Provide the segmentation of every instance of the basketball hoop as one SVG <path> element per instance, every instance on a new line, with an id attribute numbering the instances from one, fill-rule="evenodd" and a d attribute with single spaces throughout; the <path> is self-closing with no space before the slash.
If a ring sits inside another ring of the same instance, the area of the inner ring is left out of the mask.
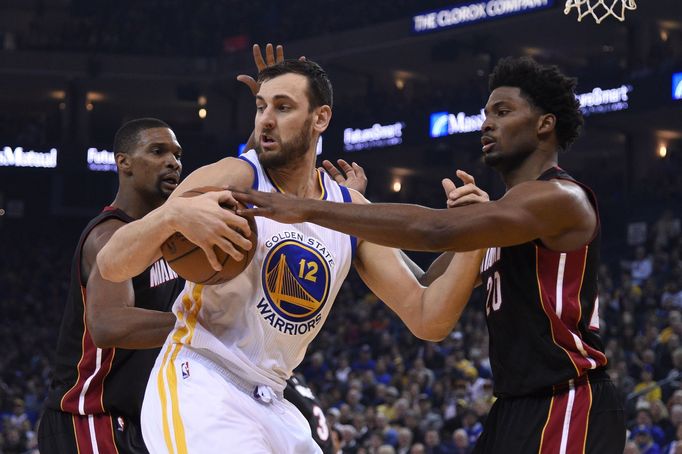
<path id="1" fill-rule="evenodd" d="M 625 20 L 625 14 L 626 10 L 634 10 L 637 8 L 635 0 L 566 0 L 564 12 L 567 16 L 574 7 L 578 12 L 578 21 L 589 15 L 593 17 L 597 24 L 601 23 L 606 17 L 613 16 L 621 22 Z"/>

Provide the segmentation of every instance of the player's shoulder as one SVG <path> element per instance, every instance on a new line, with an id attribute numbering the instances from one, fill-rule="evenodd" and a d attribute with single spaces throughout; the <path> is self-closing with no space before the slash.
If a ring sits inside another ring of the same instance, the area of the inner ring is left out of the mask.
<path id="1" fill-rule="evenodd" d="M 230 173 L 245 173 L 252 176 L 253 174 L 253 167 L 247 160 L 235 157 L 225 157 L 211 164 L 206 165 L 196 170 L 195 173 L 200 171 L 206 173 L 213 172 L 217 172 L 221 173 L 225 172 Z"/>
<path id="2" fill-rule="evenodd" d="M 546 180 L 532 180 L 523 182 L 516 185 L 507 191 L 502 199 L 527 199 L 533 201 L 545 201 L 549 203 L 562 205 L 563 204 L 583 203 L 588 200 L 587 194 L 582 186 L 573 180 L 557 178 Z"/>
<path id="3" fill-rule="evenodd" d="M 86 236 L 83 243 L 83 252 L 93 252 L 97 253 L 108 241 L 114 233 L 126 223 L 122 218 L 112 216 L 112 217 L 105 218 L 90 228 L 88 232 L 85 232 Z"/>
<path id="4" fill-rule="evenodd" d="M 251 164 L 245 160 L 233 157 L 225 157 L 213 163 L 201 167 L 192 172 L 183 182 L 183 187 L 213 186 L 224 187 L 228 186 L 245 187 L 250 187 L 255 176 L 255 171 Z"/>
<path id="5" fill-rule="evenodd" d="M 126 223 L 122 218 L 113 216 L 109 217 L 104 217 L 97 223 L 93 226 L 89 226 L 88 230 L 84 232 L 85 237 L 82 239 L 81 254 L 81 278 L 83 283 L 87 281 L 91 268 L 95 261 L 98 253 L 106 244 L 114 233 Z"/>

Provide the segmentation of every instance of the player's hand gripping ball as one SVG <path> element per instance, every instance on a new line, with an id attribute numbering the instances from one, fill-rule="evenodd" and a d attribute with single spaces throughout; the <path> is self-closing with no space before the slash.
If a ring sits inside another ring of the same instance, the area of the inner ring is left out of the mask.
<path id="1" fill-rule="evenodd" d="M 245 250 L 236 245 L 234 247 L 244 255 L 243 260 L 237 261 L 217 246 L 213 246 L 218 260 L 222 266 L 222 271 L 215 271 L 210 264 L 203 250 L 177 231 L 162 244 L 161 249 L 164 259 L 178 275 L 186 280 L 203 285 L 214 285 L 226 282 L 234 278 L 247 268 L 253 257 L 256 248 L 257 238 L 257 228 L 254 218 L 248 218 L 251 233 L 249 239 L 253 245 L 250 250 Z M 223 188 L 207 186 L 189 190 L 183 193 L 180 197 L 194 197 L 207 192 L 224 190 Z M 233 210 L 244 207 L 239 203 L 240 207 L 224 206 L 223 208 Z"/>

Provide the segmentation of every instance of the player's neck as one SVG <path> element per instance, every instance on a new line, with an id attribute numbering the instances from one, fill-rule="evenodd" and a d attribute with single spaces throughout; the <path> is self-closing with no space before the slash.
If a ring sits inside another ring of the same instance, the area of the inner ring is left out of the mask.
<path id="1" fill-rule="evenodd" d="M 518 166 L 514 168 L 500 171 L 501 176 L 503 180 L 507 190 L 523 182 L 535 180 L 547 170 L 558 165 L 556 153 L 536 153 L 531 155 Z"/>
<path id="2" fill-rule="evenodd" d="M 275 184 L 282 192 L 300 197 L 315 198 L 319 198 L 322 192 L 319 181 L 319 176 L 315 166 L 315 154 L 309 153 L 283 167 L 268 169 L 268 174 Z"/>
<path id="3" fill-rule="evenodd" d="M 112 206 L 121 210 L 134 219 L 138 219 L 143 217 L 150 212 L 162 205 L 163 201 L 154 201 L 148 200 L 136 193 L 130 194 L 120 188 L 115 198 L 111 205 Z"/>

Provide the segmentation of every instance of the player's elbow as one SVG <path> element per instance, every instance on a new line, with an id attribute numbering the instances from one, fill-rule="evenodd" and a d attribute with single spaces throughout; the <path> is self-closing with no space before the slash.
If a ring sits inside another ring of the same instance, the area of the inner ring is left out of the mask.
<path id="1" fill-rule="evenodd" d="M 445 339 L 448 335 L 450 331 L 447 331 L 435 328 L 436 329 L 433 328 L 429 329 L 420 330 L 417 334 L 417 332 L 413 332 L 415 336 L 422 340 L 432 342 L 439 342 Z"/>
<path id="2" fill-rule="evenodd" d="M 446 338 L 452 329 L 451 325 L 447 327 L 434 323 L 420 322 L 419 324 L 413 323 L 407 326 L 414 336 L 422 340 L 432 342 L 440 342 Z"/>
<path id="3" fill-rule="evenodd" d="M 91 316 L 86 313 L 86 320 L 88 331 L 93 342 L 97 348 L 112 348 L 117 346 L 120 341 L 120 336 L 111 323 L 107 323 L 102 316 Z"/>

